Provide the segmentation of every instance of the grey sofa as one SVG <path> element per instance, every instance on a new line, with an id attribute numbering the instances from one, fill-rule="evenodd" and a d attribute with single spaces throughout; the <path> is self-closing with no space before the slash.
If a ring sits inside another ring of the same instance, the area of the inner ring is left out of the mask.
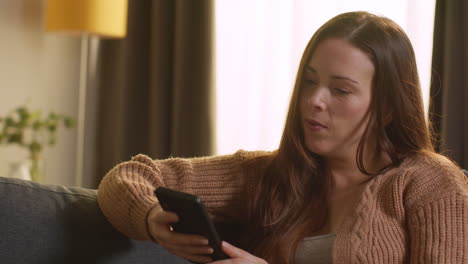
<path id="1" fill-rule="evenodd" d="M 102 214 L 96 202 L 97 191 L 88 189 L 62 186 L 44 185 L 19 179 L 0 177 L 0 263 L 6 264 L 13 263 L 18 264 L 25 263 L 29 264 L 40 263 L 114 263 L 118 264 L 129 263 L 176 263 L 184 264 L 189 262 L 172 255 L 154 243 L 128 239 L 112 227 Z"/>

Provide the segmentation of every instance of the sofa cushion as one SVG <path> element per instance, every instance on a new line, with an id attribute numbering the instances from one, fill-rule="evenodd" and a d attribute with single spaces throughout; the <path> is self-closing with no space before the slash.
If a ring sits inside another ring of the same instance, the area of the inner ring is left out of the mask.
<path id="1" fill-rule="evenodd" d="M 147 263 L 190 263 L 182 259 L 172 255 L 154 243 L 150 242 L 131 240 L 121 234 L 112 227 L 102 214 L 96 202 L 97 191 L 82 188 L 46 185 L 20 179 L 0 177 L 0 263 Z"/>

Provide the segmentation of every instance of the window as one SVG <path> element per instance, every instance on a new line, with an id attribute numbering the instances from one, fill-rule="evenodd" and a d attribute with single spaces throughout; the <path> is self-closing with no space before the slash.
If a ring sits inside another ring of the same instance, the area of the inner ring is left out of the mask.
<path id="1" fill-rule="evenodd" d="M 399 0 L 387 1 L 365 0 L 329 0 L 325 1 L 305 0 L 284 1 L 280 0 L 241 0 L 231 1 L 217 0 L 216 5 L 216 101 L 217 143 L 216 154 L 226 154 L 235 152 L 239 149 L 252 150 L 272 150 L 277 148 L 281 137 L 290 96 L 300 58 L 309 39 L 319 26 L 337 14 L 349 11 L 363 10 L 386 16 L 398 23 L 408 34 L 413 44 L 416 55 L 426 109 L 428 105 L 435 0 Z"/>

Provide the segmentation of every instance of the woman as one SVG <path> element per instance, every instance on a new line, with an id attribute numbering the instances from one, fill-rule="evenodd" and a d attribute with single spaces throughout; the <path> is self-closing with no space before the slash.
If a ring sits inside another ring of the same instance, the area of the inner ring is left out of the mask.
<path id="1" fill-rule="evenodd" d="M 132 238 L 152 240 L 177 255 L 193 261 L 206 263 L 212 261 L 206 255 L 212 252 L 205 239 L 194 235 L 179 234 L 170 230 L 170 224 L 177 222 L 177 215 L 162 210 L 152 193 L 157 186 L 165 186 L 201 196 L 216 221 L 234 223 L 241 225 L 238 247 L 223 242 L 223 249 L 232 259 L 215 263 L 415 263 L 460 263 L 468 261 L 468 200 L 467 185 L 463 173 L 450 161 L 434 152 L 424 114 L 414 53 L 409 40 L 401 28 L 391 20 L 364 12 L 352 12 L 339 15 L 324 24 L 312 37 L 306 48 L 301 61 L 280 146 L 276 152 L 250 152 L 240 151 L 232 155 L 189 159 L 172 159 L 155 161 L 143 155 L 136 156 L 131 161 L 120 164 L 108 173 L 100 185 L 98 200 L 104 213 L 115 227 Z"/>

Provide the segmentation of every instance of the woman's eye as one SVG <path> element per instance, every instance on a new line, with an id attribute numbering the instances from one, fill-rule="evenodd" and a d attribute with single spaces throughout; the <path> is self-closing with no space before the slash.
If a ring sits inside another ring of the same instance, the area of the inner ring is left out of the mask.
<path id="1" fill-rule="evenodd" d="M 344 89 L 338 88 L 334 88 L 334 91 L 339 94 L 342 95 L 346 95 L 352 92 L 349 91 Z"/>
<path id="2" fill-rule="evenodd" d="M 304 83 L 312 85 L 314 85 L 318 83 L 316 80 L 306 79 L 305 78 Z"/>

